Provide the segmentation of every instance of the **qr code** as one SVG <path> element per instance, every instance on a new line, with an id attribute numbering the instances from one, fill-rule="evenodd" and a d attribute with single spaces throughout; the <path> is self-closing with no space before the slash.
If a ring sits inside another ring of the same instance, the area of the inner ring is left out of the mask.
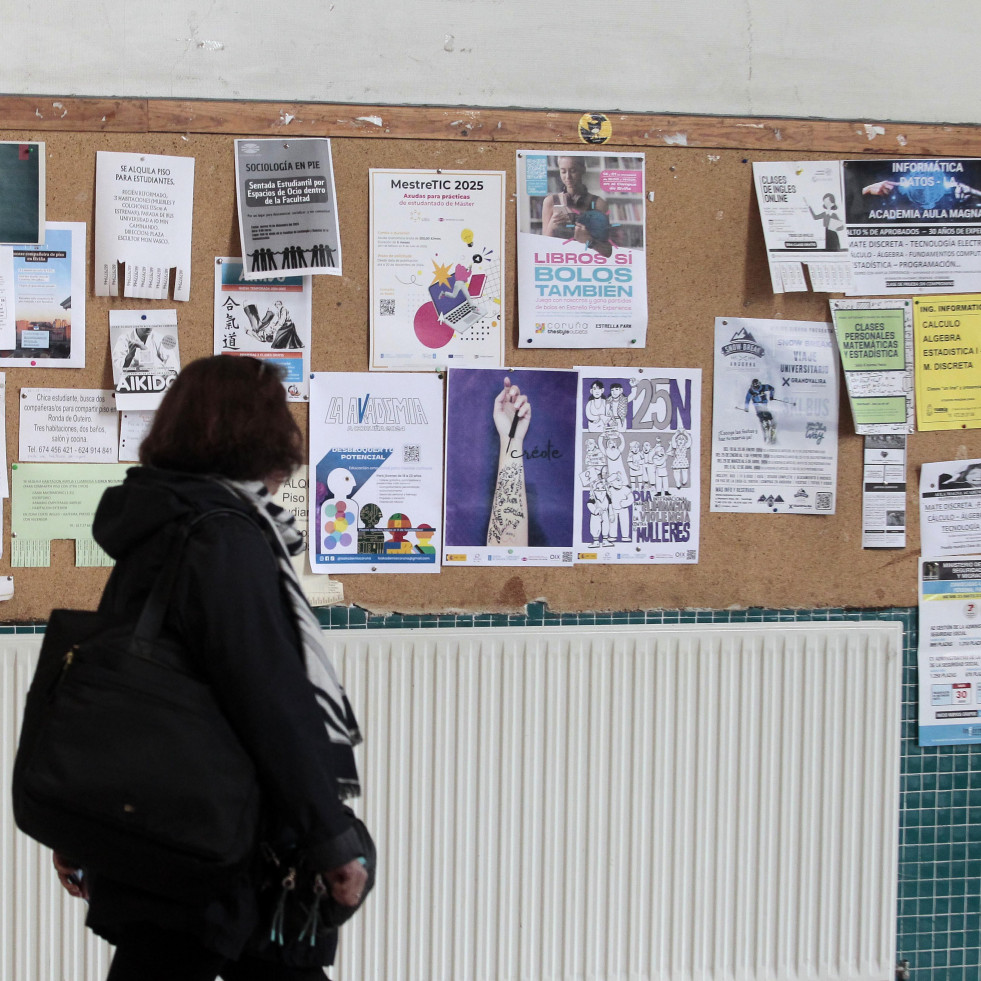
<path id="1" fill-rule="evenodd" d="M 686 555 L 687 561 L 695 561 L 696 559 L 697 553 L 695 549 L 688 549 Z"/>
<path id="2" fill-rule="evenodd" d="M 573 562 L 573 551 L 562 551 L 562 562 Z"/>
<path id="3" fill-rule="evenodd" d="M 403 463 L 419 463 L 421 459 L 421 448 L 419 444 L 403 445 Z"/>
<path id="4" fill-rule="evenodd" d="M 815 505 L 817 510 L 830 510 L 832 506 L 832 494 L 829 492 L 817 492 L 815 495 Z"/>
<path id="5" fill-rule="evenodd" d="M 379 300 L 379 316 L 394 316 L 396 311 L 395 298 L 383 298 Z"/>

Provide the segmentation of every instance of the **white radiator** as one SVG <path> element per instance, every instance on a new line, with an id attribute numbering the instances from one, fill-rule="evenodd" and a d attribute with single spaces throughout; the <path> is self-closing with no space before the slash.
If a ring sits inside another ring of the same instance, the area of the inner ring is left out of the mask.
<path id="1" fill-rule="evenodd" d="M 362 630 L 325 632 L 366 734 L 360 762 L 365 790 L 363 813 L 379 844 L 380 881 L 363 912 L 344 928 L 335 979 L 349 981 L 883 981 L 894 975 L 900 738 L 901 624 L 871 623 L 609 628 Z M 7 799 L 0 814 L 0 981 L 103 981 L 110 950 L 85 935 L 80 904 L 62 897 L 45 853 L 14 830 Z M 3 795 L 8 796 L 14 739 L 38 641 L 14 636 L 0 650 Z"/>

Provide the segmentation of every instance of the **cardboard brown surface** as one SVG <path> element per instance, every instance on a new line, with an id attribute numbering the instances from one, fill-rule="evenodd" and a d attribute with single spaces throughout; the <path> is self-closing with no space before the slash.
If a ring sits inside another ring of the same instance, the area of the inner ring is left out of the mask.
<path id="1" fill-rule="evenodd" d="M 915 604 L 919 535 L 915 488 L 920 462 L 981 455 L 978 431 L 913 434 L 909 441 L 908 547 L 894 552 L 861 549 L 862 438 L 854 434 L 845 394 L 841 402 L 837 514 L 829 516 L 711 514 L 708 510 L 714 319 L 718 316 L 811 320 L 830 319 L 825 294 L 772 294 L 752 180 L 752 160 L 843 157 L 870 152 L 869 140 L 859 124 L 767 120 L 765 132 L 744 120 L 686 120 L 687 146 L 664 144 L 670 117 L 620 117 L 631 141 L 602 148 L 646 152 L 649 309 L 647 348 L 627 351 L 516 350 L 515 218 L 512 206 L 507 215 L 506 299 L 508 364 L 527 367 L 571 367 L 577 363 L 695 367 L 703 369 L 701 562 L 696 566 L 444 569 L 437 575 L 343 575 L 346 601 L 379 612 L 515 611 L 531 600 L 545 600 L 554 611 L 747 607 L 803 608 L 908 606 Z M 111 388 L 108 335 L 109 309 L 176 306 L 182 361 L 212 354 L 213 258 L 238 254 L 232 135 L 269 135 L 269 106 L 244 103 L 151 103 L 137 102 L 116 115 L 132 119 L 131 132 L 36 127 L 0 132 L 1 139 L 41 139 L 47 143 L 48 220 L 86 221 L 88 249 L 85 369 L 7 369 L 7 464 L 17 462 L 20 387 Z M 461 111 L 378 108 L 358 115 L 398 116 L 398 138 L 380 138 L 374 123 L 370 137 L 352 129 L 352 107 L 317 107 L 320 119 L 346 119 L 332 143 L 344 261 L 343 277 L 314 276 L 312 365 L 315 371 L 363 371 L 368 369 L 368 167 L 472 168 L 506 170 L 512 192 L 516 149 L 532 140 L 527 129 L 563 114 L 505 112 L 508 138 L 479 139 L 492 110 L 471 114 L 467 138 L 434 130 L 436 113 L 462 118 Z M 95 297 L 92 285 L 95 155 L 97 150 L 189 155 L 196 159 L 191 301 L 183 303 Z M 0 575 L 14 574 L 15 597 L 0 607 L 3 622 L 45 621 L 54 606 L 95 607 L 108 570 L 75 568 L 72 543 L 54 542 L 50 569 L 10 569 L 10 501 L 3 509 L 5 546 Z M 981 144 L 976 129 L 908 126 L 902 128 L 909 145 L 957 154 Z M 0 119 L 23 119 L 30 100 L 0 100 Z M 788 134 L 791 153 L 772 150 L 775 127 Z M 834 137 L 833 152 L 820 153 L 802 143 L 808 134 L 819 147 Z M 748 149 L 725 149 L 726 141 L 744 132 Z M 548 145 L 576 148 L 574 132 Z M 413 117 L 425 133 L 427 139 L 409 138 Z M 539 129 L 539 142 L 567 124 Z M 901 148 L 876 145 L 879 154 L 896 155 Z M 305 429 L 307 407 L 293 406 Z M 18 112 L 2 113 L 7 101 L 17 102 Z M 140 132 L 144 125 L 171 132 Z M 194 132 L 209 125 L 221 133 Z"/>

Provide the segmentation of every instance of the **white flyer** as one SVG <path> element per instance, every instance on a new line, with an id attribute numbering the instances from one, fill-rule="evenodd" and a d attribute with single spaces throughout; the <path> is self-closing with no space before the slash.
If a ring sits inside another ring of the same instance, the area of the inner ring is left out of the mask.
<path id="1" fill-rule="evenodd" d="M 981 159 L 963 158 L 911 159 L 907 158 L 847 160 L 842 162 L 846 208 L 845 218 L 854 278 L 849 296 L 981 292 Z"/>
<path id="2" fill-rule="evenodd" d="M 701 369 L 579 367 L 576 448 L 575 525 L 576 562 L 607 564 L 654 563 L 688 564 L 698 562 Z"/>
<path id="3" fill-rule="evenodd" d="M 77 389 L 22 388 L 20 393 L 19 462 L 89 462 L 118 463 L 118 447 L 117 440 L 118 418 L 112 390 Z"/>
<path id="4" fill-rule="evenodd" d="M 4 407 L 0 415 L 0 499 L 4 498 L 9 496 L 9 486 L 6 447 L 6 372 L 0 372 L 0 406 Z M 0 541 L 0 555 L 2 555 L 2 541 Z"/>
<path id="5" fill-rule="evenodd" d="M 920 495 L 921 554 L 925 557 L 937 557 L 981 553 L 981 458 L 925 463 L 921 467 Z"/>
<path id="6" fill-rule="evenodd" d="M 309 519 L 310 560 L 313 573 L 438 573 L 442 536 L 443 410 L 443 382 L 436 373 L 389 374 L 314 372 L 310 392 L 310 458 L 314 484 Z"/>
<path id="7" fill-rule="evenodd" d="M 921 558 L 918 645 L 919 712 L 918 741 L 920 746 L 931 746 L 981 743 L 981 556 L 959 558 Z"/>
<path id="8" fill-rule="evenodd" d="M 836 347 L 832 327 L 829 323 L 716 317 L 715 338 L 711 511 L 729 512 L 801 514 L 833 514 L 835 509 L 838 433 L 838 375 Z"/>
<path id="9" fill-rule="evenodd" d="M 906 493 L 907 489 L 906 472 L 907 437 L 902 434 L 879 434 L 866 436 L 864 443 L 862 537 L 862 548 L 904 548 L 906 544 Z"/>
<path id="10" fill-rule="evenodd" d="M 139 462 L 139 449 L 152 424 L 155 413 L 154 410 L 132 410 L 120 412 L 118 460 L 122 462 Z"/>
<path id="11" fill-rule="evenodd" d="M 914 366 L 912 304 L 909 299 L 877 299 L 833 300 L 829 302 L 856 433 L 864 435 L 879 434 L 907 434 L 915 431 Z"/>
<path id="12" fill-rule="evenodd" d="M 851 270 L 844 216 L 844 200 L 840 163 L 836 161 L 810 161 L 753 162 L 753 171 L 774 293 L 807 291 L 808 286 L 804 274 L 806 268 L 814 292 L 846 292 L 851 285 Z"/>
<path id="13" fill-rule="evenodd" d="M 375 169 L 369 170 L 371 368 L 401 370 L 502 365 L 504 349 L 504 228 L 506 177 L 504 171 L 403 170 Z"/>
<path id="14" fill-rule="evenodd" d="M 95 290 L 96 296 L 119 296 L 121 284 L 123 296 L 150 299 L 169 299 L 172 278 L 174 301 L 189 300 L 194 174 L 194 158 L 188 157 L 98 151 L 96 166 Z M 124 278 L 120 282 L 119 265 L 124 265 Z"/>
<path id="15" fill-rule="evenodd" d="M 16 319 L 15 315 L 16 301 L 16 295 L 14 273 L 14 247 L 2 246 L 0 250 L 0 350 L 8 350 L 16 346 Z"/>
<path id="16" fill-rule="evenodd" d="M 284 481 L 276 494 L 272 495 L 273 502 L 293 513 L 296 518 L 296 528 L 302 532 L 304 546 L 302 551 L 291 556 L 291 561 L 303 591 L 312 607 L 327 606 L 343 602 L 343 586 L 340 582 L 325 575 L 313 575 L 309 563 L 308 541 L 309 512 L 308 507 L 308 471 L 305 465 L 300 467 Z"/>
<path id="17" fill-rule="evenodd" d="M 309 399 L 310 354 L 312 325 L 312 278 L 308 276 L 288 275 L 259 280 L 246 280 L 242 259 L 225 257 L 215 259 L 214 336 L 214 353 L 257 358 L 278 369 L 289 401 L 305 401 Z"/>
<path id="18" fill-rule="evenodd" d="M 301 271 L 302 275 L 319 274 L 342 275 L 342 257 L 330 139 L 316 138 L 235 139 L 235 167 L 240 238 L 245 279 L 267 279 L 272 271 Z"/>
<path id="19" fill-rule="evenodd" d="M 40 245 L 17 246 L 13 250 L 15 345 L 11 350 L 0 350 L 0 365 L 8 367 L 59 368 L 80 368 L 85 366 L 85 311 L 86 225 L 80 222 L 47 222 L 45 228 L 45 241 Z"/>
<path id="20" fill-rule="evenodd" d="M 620 155 L 597 152 L 562 153 L 518 150 L 516 171 L 517 183 L 519 343 L 520 348 L 643 348 L 646 342 L 647 320 L 645 159 L 643 154 Z"/>
<path id="21" fill-rule="evenodd" d="M 174 381 L 180 369 L 176 310 L 115 310 L 109 312 L 111 357 L 117 409 L 121 411 L 154 409 L 158 407 L 164 393 Z"/>

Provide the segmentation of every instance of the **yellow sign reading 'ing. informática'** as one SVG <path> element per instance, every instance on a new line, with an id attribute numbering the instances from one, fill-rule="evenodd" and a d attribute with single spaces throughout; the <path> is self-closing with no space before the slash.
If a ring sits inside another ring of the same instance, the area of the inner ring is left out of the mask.
<path id="1" fill-rule="evenodd" d="M 922 431 L 970 428 L 981 428 L 981 294 L 966 294 L 958 296 L 925 296 L 914 299 L 913 313 L 916 356 L 916 392 L 917 428 Z"/>

